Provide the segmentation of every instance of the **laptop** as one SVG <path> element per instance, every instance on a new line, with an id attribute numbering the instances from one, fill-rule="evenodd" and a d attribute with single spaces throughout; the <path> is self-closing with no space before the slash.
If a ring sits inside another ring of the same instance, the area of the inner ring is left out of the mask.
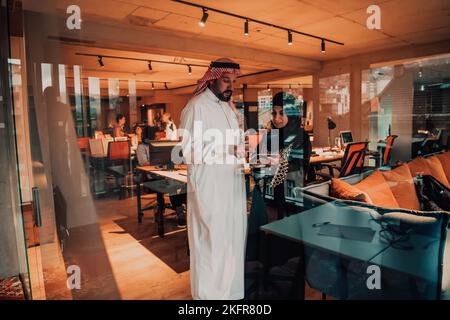
<path id="1" fill-rule="evenodd" d="M 346 147 L 347 145 L 348 144 L 353 142 L 353 138 L 352 133 L 351 131 L 340 131 L 340 135 L 341 141 L 343 146 Z"/>

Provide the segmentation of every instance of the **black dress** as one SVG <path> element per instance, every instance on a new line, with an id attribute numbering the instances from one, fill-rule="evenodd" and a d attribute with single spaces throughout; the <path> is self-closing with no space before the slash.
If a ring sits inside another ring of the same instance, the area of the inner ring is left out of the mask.
<path id="1" fill-rule="evenodd" d="M 299 117 L 288 117 L 288 121 L 285 127 L 281 128 L 276 128 L 271 120 L 270 126 L 271 131 L 268 137 L 268 146 L 270 150 L 270 139 L 278 139 L 278 143 L 280 151 L 292 144 L 292 150 L 289 159 L 289 167 L 288 174 L 285 181 L 273 189 L 274 199 L 275 205 L 277 209 L 278 219 L 280 219 L 289 214 L 289 210 L 287 210 L 285 195 L 285 185 L 288 180 L 290 181 L 291 185 L 303 187 L 306 180 L 306 175 L 308 171 L 310 158 L 312 150 L 312 146 L 308 134 L 301 126 Z M 279 129 L 277 131 L 272 129 Z"/>

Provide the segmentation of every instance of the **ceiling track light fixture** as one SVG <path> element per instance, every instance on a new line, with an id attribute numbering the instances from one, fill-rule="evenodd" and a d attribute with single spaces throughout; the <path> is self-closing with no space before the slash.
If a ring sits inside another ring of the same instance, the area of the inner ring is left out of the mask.
<path id="1" fill-rule="evenodd" d="M 164 82 L 164 87 L 165 89 L 169 89 L 167 83 L 168 82 Z"/>
<path id="2" fill-rule="evenodd" d="M 344 43 L 334 40 L 291 29 L 263 21 L 255 19 L 229 12 L 205 6 L 187 1 L 181 0 L 173 0 L 171 1 L 194 7 L 202 9 L 203 15 L 199 23 L 200 27 L 204 27 L 207 19 L 209 15 L 208 12 L 210 11 L 240 19 L 244 20 L 244 35 L 246 36 L 249 34 L 248 29 L 249 22 L 251 22 L 282 30 L 288 31 L 288 44 L 292 46 L 292 35 L 293 33 L 308 37 L 317 39 L 321 41 L 321 51 L 325 53 L 325 42 L 328 42 L 340 45 L 344 45 Z"/>
<path id="3" fill-rule="evenodd" d="M 288 45 L 290 45 L 290 47 L 293 43 L 292 39 L 293 37 L 292 38 L 292 33 L 289 29 L 288 34 Z"/>
<path id="4" fill-rule="evenodd" d="M 321 44 L 321 53 L 325 53 L 326 49 L 325 48 L 325 41 L 326 40 L 322 39 Z"/>
<path id="5" fill-rule="evenodd" d="M 98 58 L 98 62 L 101 67 L 104 67 L 104 64 L 102 58 L 103 60 L 103 57 L 99 55 Z"/>
<path id="6" fill-rule="evenodd" d="M 199 24 L 200 27 L 205 27 L 206 23 L 207 20 L 209 15 L 207 11 L 208 11 L 207 9 L 203 7 L 202 9 L 203 13 L 203 14 L 198 24 Z"/>
<path id="7" fill-rule="evenodd" d="M 188 74 L 191 75 L 192 75 L 192 69 L 190 65 L 188 65 Z"/>
<path id="8" fill-rule="evenodd" d="M 154 90 L 155 89 L 154 82 L 152 82 L 151 85 L 152 85 L 151 89 Z"/>
<path id="9" fill-rule="evenodd" d="M 78 53 L 78 52 L 74 54 L 77 55 L 82 56 L 97 57 L 99 65 L 103 68 L 104 64 L 102 58 L 115 59 L 123 60 L 140 61 L 147 62 L 149 72 L 150 71 L 152 71 L 152 63 L 157 63 L 174 65 L 178 65 L 187 66 L 189 71 L 192 72 L 192 67 L 200 67 L 207 68 L 210 66 L 205 65 L 186 63 L 173 62 L 157 60 L 153 60 L 141 59 L 137 58 L 125 57 L 106 55 L 102 55 L 86 53 Z"/>

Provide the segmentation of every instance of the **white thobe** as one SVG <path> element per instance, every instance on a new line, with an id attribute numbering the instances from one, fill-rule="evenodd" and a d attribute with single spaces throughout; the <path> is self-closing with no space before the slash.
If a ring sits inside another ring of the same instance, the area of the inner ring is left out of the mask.
<path id="1" fill-rule="evenodd" d="M 195 146 L 201 147 L 202 153 L 199 158 L 195 159 L 195 164 L 188 164 L 187 205 L 187 216 L 188 236 L 190 251 L 190 270 L 191 290 L 193 299 L 244 299 L 244 269 L 246 230 L 247 224 L 245 187 L 244 176 L 242 172 L 242 165 L 238 164 L 205 163 L 204 155 L 209 152 L 213 160 L 222 156 L 234 144 L 242 144 L 242 135 L 236 138 L 235 142 L 225 140 L 227 130 L 239 130 L 238 118 L 226 101 L 221 101 L 207 88 L 206 91 L 191 99 L 183 110 L 181 118 L 182 142 L 183 155 L 187 158 L 194 153 Z M 224 141 L 211 143 L 195 135 L 194 128 L 196 122 L 200 123 L 204 134 L 210 128 L 223 135 Z M 190 133 L 191 137 L 187 138 L 186 130 Z"/>

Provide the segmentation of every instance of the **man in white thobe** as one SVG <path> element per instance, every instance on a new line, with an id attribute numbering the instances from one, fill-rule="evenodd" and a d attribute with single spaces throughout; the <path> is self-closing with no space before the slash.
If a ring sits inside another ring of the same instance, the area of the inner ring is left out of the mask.
<path id="1" fill-rule="evenodd" d="M 220 59 L 211 63 L 208 70 L 199 82 L 193 97 L 183 110 L 181 118 L 181 130 L 183 155 L 188 164 L 187 207 L 187 221 L 190 252 L 190 269 L 191 291 L 194 299 L 244 299 L 244 266 L 246 231 L 247 223 L 245 185 L 242 165 L 239 161 L 243 142 L 236 110 L 230 100 L 235 79 L 240 74 L 239 65 L 228 59 Z M 234 134 L 234 138 L 226 138 L 230 133 Z"/>

